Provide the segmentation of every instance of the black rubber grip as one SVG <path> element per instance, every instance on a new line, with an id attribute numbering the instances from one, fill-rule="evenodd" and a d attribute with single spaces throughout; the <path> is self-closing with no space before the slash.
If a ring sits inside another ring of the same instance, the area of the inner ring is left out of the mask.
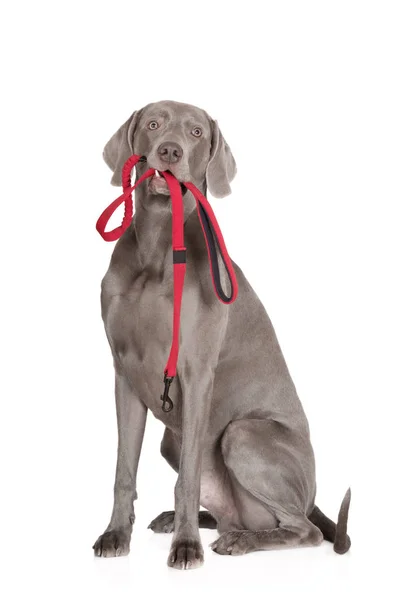
<path id="1" fill-rule="evenodd" d="M 186 263 L 186 250 L 173 250 L 173 264 L 179 264 Z"/>
<path id="2" fill-rule="evenodd" d="M 222 252 L 220 248 L 217 236 L 213 234 L 214 229 L 212 224 L 210 221 L 206 212 L 199 202 L 199 213 L 206 236 L 206 242 L 209 248 L 213 278 L 217 293 L 220 299 L 227 303 L 231 301 L 233 296 L 233 287 L 231 278 Z M 218 261 L 217 248 L 220 254 L 229 278 L 231 290 L 230 296 L 226 295 L 222 287 Z"/>

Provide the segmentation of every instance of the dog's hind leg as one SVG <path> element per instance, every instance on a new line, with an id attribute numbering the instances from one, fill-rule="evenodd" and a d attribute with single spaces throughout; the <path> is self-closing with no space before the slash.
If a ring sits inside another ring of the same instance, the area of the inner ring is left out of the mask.
<path id="1" fill-rule="evenodd" d="M 174 527 L 175 511 L 164 511 L 149 524 L 148 528 L 153 530 L 156 533 L 170 533 L 174 531 Z M 215 518 L 207 511 L 199 511 L 199 528 L 213 529 L 217 529 L 217 522 Z"/>
<path id="2" fill-rule="evenodd" d="M 231 478 L 238 510 L 245 529 L 225 532 L 212 544 L 212 548 L 216 553 L 236 555 L 254 551 L 301 546 L 317 546 L 323 541 L 323 534 L 306 516 L 308 507 L 313 501 L 315 493 L 314 472 L 314 460 L 308 436 L 295 433 L 276 421 L 264 419 L 247 419 L 232 422 L 226 429 L 222 439 L 221 448 L 225 463 Z"/>
<path id="3" fill-rule="evenodd" d="M 274 529 L 268 530 L 258 530 L 254 531 L 250 530 L 232 531 L 223 533 L 210 547 L 217 553 L 228 555 L 239 555 L 259 550 L 268 550 L 301 546 L 316 546 L 321 544 L 323 537 L 319 529 L 313 525 L 305 518 L 287 527 L 280 526 Z"/>

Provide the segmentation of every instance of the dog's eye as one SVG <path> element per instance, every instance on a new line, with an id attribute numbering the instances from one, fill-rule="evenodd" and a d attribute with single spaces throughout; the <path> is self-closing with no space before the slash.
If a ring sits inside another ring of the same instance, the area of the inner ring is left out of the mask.
<path id="1" fill-rule="evenodd" d="M 197 137 L 201 137 L 202 133 L 202 131 L 199 127 L 195 127 L 191 132 L 193 136 Z"/>
<path id="2" fill-rule="evenodd" d="M 159 125 L 157 121 L 150 121 L 148 125 L 148 129 L 153 130 L 154 130 L 158 129 Z"/>

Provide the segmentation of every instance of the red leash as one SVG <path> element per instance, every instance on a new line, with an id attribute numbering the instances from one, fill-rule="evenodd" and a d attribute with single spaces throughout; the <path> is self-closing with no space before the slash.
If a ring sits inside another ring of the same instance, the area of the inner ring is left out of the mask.
<path id="1" fill-rule="evenodd" d="M 184 245 L 184 218 L 183 201 L 180 183 L 170 172 L 159 172 L 165 179 L 169 188 L 172 204 L 172 238 L 174 290 L 173 327 L 173 337 L 169 357 L 164 372 L 164 392 L 161 397 L 163 412 L 168 412 L 173 409 L 173 404 L 168 395 L 169 388 L 176 374 L 179 348 L 180 314 L 183 289 L 186 267 L 186 249 Z M 209 203 L 203 194 L 190 182 L 183 183 L 192 193 L 196 200 L 197 210 L 207 248 L 211 274 L 215 292 L 217 296 L 223 303 L 230 304 L 236 299 L 238 291 L 236 276 L 215 215 Z M 108 206 L 100 216 L 96 224 L 96 228 L 105 241 L 115 241 L 124 233 L 131 223 L 133 215 L 132 191 L 148 177 L 155 175 L 155 169 L 148 169 L 138 180 L 135 185 L 131 187 L 131 171 L 141 158 L 139 155 L 132 155 L 125 163 L 122 170 L 122 178 L 123 194 Z M 126 203 L 123 220 L 120 226 L 109 232 L 105 231 L 109 219 L 122 202 Z M 228 297 L 222 289 L 218 260 L 219 252 L 227 272 L 231 288 L 231 292 Z"/>

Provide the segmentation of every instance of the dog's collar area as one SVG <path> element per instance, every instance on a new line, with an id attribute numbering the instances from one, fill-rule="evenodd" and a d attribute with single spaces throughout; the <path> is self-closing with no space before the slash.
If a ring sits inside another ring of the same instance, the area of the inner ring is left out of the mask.
<path id="1" fill-rule="evenodd" d="M 180 315 L 184 281 L 186 268 L 186 248 L 184 244 L 184 229 L 183 190 L 188 189 L 193 195 L 196 201 L 197 210 L 207 249 L 211 275 L 215 292 L 220 301 L 226 304 L 233 303 L 237 297 L 238 287 L 235 273 L 216 218 L 211 206 L 208 201 L 192 182 L 179 182 L 170 171 L 159 171 L 160 175 L 166 180 L 170 193 L 172 208 L 172 245 L 174 288 L 173 321 L 173 333 L 169 357 L 164 372 L 164 391 L 161 397 L 163 411 L 167 413 L 173 409 L 173 403 L 169 395 L 169 389 L 177 371 L 177 364 L 179 348 Z M 139 178 L 135 185 L 131 186 L 131 172 L 138 162 L 147 162 L 146 156 L 132 155 L 125 163 L 122 169 L 122 178 L 123 194 L 116 199 L 103 211 L 96 224 L 96 228 L 105 241 L 116 241 L 128 229 L 133 217 L 133 207 L 132 192 L 146 179 L 155 174 L 155 169 L 150 168 Z M 108 222 L 114 212 L 122 203 L 126 204 L 122 224 L 111 231 L 105 231 Z M 221 256 L 230 284 L 230 296 L 226 295 L 222 287 L 219 267 L 218 252 Z"/>

